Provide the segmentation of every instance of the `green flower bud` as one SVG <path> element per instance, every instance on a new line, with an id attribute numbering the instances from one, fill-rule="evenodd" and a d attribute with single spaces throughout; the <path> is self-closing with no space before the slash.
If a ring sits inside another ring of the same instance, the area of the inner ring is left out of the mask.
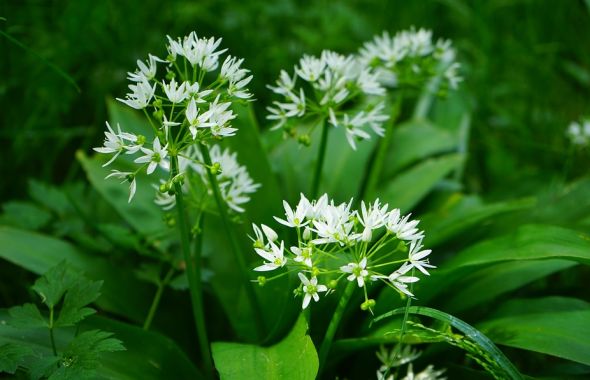
<path id="1" fill-rule="evenodd" d="M 157 99 L 153 102 L 153 106 L 157 108 L 161 108 L 163 103 L 161 99 Z"/>
<path id="2" fill-rule="evenodd" d="M 297 141 L 302 145 L 306 146 L 307 147 L 311 145 L 311 139 L 309 135 L 307 134 L 302 134 L 297 137 Z"/>
<path id="3" fill-rule="evenodd" d="M 141 145 L 145 144 L 146 140 L 147 140 L 145 136 L 143 135 L 137 135 L 137 145 Z"/>
<path id="4" fill-rule="evenodd" d="M 367 300 L 361 304 L 361 310 L 365 311 L 368 310 L 372 309 L 376 304 L 376 301 L 372 299 L 369 299 Z"/>
<path id="5" fill-rule="evenodd" d="M 329 280 L 328 287 L 331 289 L 336 289 L 338 285 L 338 281 L 336 280 L 331 280 L 330 282 Z"/>
<path id="6" fill-rule="evenodd" d="M 220 163 L 216 162 L 214 163 L 213 163 L 209 170 L 214 175 L 219 175 L 221 172 L 221 167 Z"/>
<path id="7" fill-rule="evenodd" d="M 182 174 L 179 174 L 172 179 L 172 183 L 174 184 L 178 184 L 182 185 L 184 182 L 184 174 L 180 173 Z"/>
<path id="8" fill-rule="evenodd" d="M 166 79 L 170 81 L 172 79 L 176 77 L 176 73 L 173 71 L 168 71 L 166 75 Z"/>
<path id="9" fill-rule="evenodd" d="M 317 267 L 313 267 L 311 272 L 311 276 L 313 277 L 317 277 L 320 273 L 320 271 Z"/>
<path id="10" fill-rule="evenodd" d="M 165 183 L 160 184 L 159 189 L 160 193 L 165 194 L 163 193 L 167 193 L 170 189 L 170 187 L 171 187 L 169 182 L 165 182 Z"/>
<path id="11" fill-rule="evenodd" d="M 258 276 L 257 281 L 259 285 L 259 286 L 263 287 L 266 284 L 267 280 L 265 276 Z"/>
<path id="12" fill-rule="evenodd" d="M 132 183 L 135 177 L 135 174 L 131 173 L 129 174 L 127 174 L 125 178 L 126 178 L 127 181 L 131 183 L 131 181 Z"/>

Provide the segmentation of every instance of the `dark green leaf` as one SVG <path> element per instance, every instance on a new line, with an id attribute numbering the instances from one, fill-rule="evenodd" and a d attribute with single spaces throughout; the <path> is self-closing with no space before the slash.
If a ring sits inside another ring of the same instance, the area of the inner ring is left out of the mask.
<path id="1" fill-rule="evenodd" d="M 522 312 L 515 315 L 511 314 L 498 315 L 493 319 L 482 323 L 477 326 L 485 333 L 497 343 L 509 346 L 543 353 L 590 365 L 590 313 L 590 308 L 580 309 L 561 310 L 557 309 L 553 298 L 539 300 L 526 300 L 522 299 L 517 301 Z M 530 312 L 525 312 L 530 307 Z M 509 311 L 510 307 L 504 310 Z"/>
<path id="2" fill-rule="evenodd" d="M 35 180 L 29 180 L 28 192 L 30 197 L 38 203 L 51 210 L 59 215 L 63 215 L 72 208 L 66 194 L 58 188 Z"/>
<path id="3" fill-rule="evenodd" d="M 37 230 L 47 225 L 51 219 L 51 214 L 45 210 L 32 203 L 17 201 L 6 202 L 2 207 L 4 212 L 1 217 L 3 223 L 26 229 Z"/>
<path id="4" fill-rule="evenodd" d="M 317 353 L 310 337 L 306 335 L 307 325 L 303 316 L 301 316 L 292 330 L 282 341 L 271 347 L 262 347 L 251 345 L 232 343 L 225 343 L 217 342 L 212 344 L 212 350 L 215 363 L 221 379 L 237 379 L 235 378 L 268 380 L 281 379 L 313 379 L 317 374 L 319 363 Z"/>
<path id="5" fill-rule="evenodd" d="M 79 279 L 79 275 L 68 267 L 65 261 L 64 261 L 51 268 L 40 277 L 35 283 L 32 288 L 38 293 L 44 303 L 50 308 L 54 307 L 60 301 L 62 297 Z"/>
<path id="6" fill-rule="evenodd" d="M 32 328 L 44 328 L 48 327 L 48 323 L 42 315 L 36 305 L 28 303 L 21 306 L 16 306 L 11 308 L 9 312 L 12 318 L 11 323 L 15 326 L 19 327 Z"/>
<path id="7" fill-rule="evenodd" d="M 16 344 L 10 343 L 0 344 L 0 373 L 5 372 L 12 374 L 14 374 L 19 367 L 22 367 L 26 357 L 31 355 L 32 351 L 30 347 L 23 345 Z"/>
<path id="8" fill-rule="evenodd" d="M 81 277 L 67 292 L 65 296 L 63 305 L 60 311 L 59 317 L 56 322 L 56 327 L 63 326 L 72 326 L 95 312 L 93 309 L 85 307 L 96 300 L 100 295 L 100 289 L 103 283 L 102 281 L 91 281 Z"/>

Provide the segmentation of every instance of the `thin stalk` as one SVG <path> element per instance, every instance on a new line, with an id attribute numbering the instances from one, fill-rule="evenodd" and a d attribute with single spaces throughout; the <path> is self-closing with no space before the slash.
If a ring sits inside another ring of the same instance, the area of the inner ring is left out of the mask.
<path id="1" fill-rule="evenodd" d="M 408 296 L 407 299 L 403 318 L 402 323 L 400 334 L 399 341 L 395 349 L 394 357 L 398 358 L 401 353 L 402 346 L 403 342 L 403 338 L 407 330 L 407 323 L 409 315 L 409 310 L 412 301 L 412 297 Z M 414 291 L 413 290 L 413 283 L 410 283 L 410 292 Z M 415 269 L 412 268 L 411 276 L 414 276 Z"/>
<path id="2" fill-rule="evenodd" d="M 190 243 L 190 237 L 181 183 L 177 180 L 174 184 L 176 207 L 178 211 L 178 222 L 182 249 L 187 268 L 187 273 L 194 319 L 202 358 L 205 372 L 208 378 L 213 378 L 213 367 L 207 332 L 205 325 L 205 320 L 202 296 L 202 286 L 200 268 L 200 251 L 191 256 Z M 178 176 L 178 157 L 175 155 L 171 157 L 171 163 L 172 177 Z"/>
<path id="3" fill-rule="evenodd" d="M 366 197 L 364 196 L 372 197 L 376 189 L 380 177 L 382 173 L 382 171 L 389 147 L 390 147 L 396 121 L 399 116 L 401 109 L 402 97 L 399 95 L 393 105 L 390 117 L 386 125 L 385 135 L 380 140 L 373 160 L 371 163 L 369 170 L 359 197 L 359 201 Z"/>
<path id="4" fill-rule="evenodd" d="M 164 290 L 166 286 L 169 282 L 171 278 L 174 273 L 174 268 L 170 268 L 163 280 L 159 281 L 156 293 L 155 293 L 154 297 L 143 326 L 143 329 L 147 331 L 150 327 L 158 307 Z"/>
<path id="5" fill-rule="evenodd" d="M 216 175 L 209 170 L 213 164 L 210 155 L 209 148 L 205 145 L 201 143 L 200 148 L 205 163 L 209 180 L 224 228 L 232 246 L 232 250 L 234 254 L 234 258 L 238 266 L 242 281 L 245 287 L 247 296 L 254 316 L 258 337 L 262 337 L 264 331 L 263 318 L 257 297 L 251 284 L 249 276 L 249 270 L 242 254 L 240 246 L 231 226 L 225 203 L 222 196 Z"/>
<path id="6" fill-rule="evenodd" d="M 57 356 L 57 352 L 54 335 L 53 331 L 54 325 L 53 327 L 54 317 L 54 308 L 50 306 L 49 325 L 49 332 L 52 349 L 54 356 Z"/>
<path id="7" fill-rule="evenodd" d="M 322 127 L 320 145 L 318 151 L 312 184 L 311 190 L 311 194 L 312 200 L 316 198 L 318 194 L 322 171 L 325 158 L 328 136 L 328 124 L 325 118 L 322 122 Z"/>
<path id="8" fill-rule="evenodd" d="M 338 328 L 348 303 L 354 291 L 356 282 L 348 282 L 348 283 L 340 299 L 336 309 L 333 315 L 321 345 L 319 355 L 319 374 L 321 374 L 325 366 L 327 357 L 329 353 L 335 334 Z"/>

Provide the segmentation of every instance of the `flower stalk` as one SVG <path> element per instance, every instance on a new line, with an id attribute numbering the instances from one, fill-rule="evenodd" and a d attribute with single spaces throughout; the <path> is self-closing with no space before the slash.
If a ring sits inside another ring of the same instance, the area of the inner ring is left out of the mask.
<path id="1" fill-rule="evenodd" d="M 328 355 L 335 335 L 343 316 L 345 310 L 356 286 L 354 282 L 348 282 L 348 283 L 342 295 L 339 300 L 338 305 L 331 319 L 327 330 L 322 342 L 319 353 L 319 373 L 320 375 L 325 367 L 326 361 Z"/>
<path id="2" fill-rule="evenodd" d="M 328 125 L 325 119 L 321 123 L 322 125 L 320 145 L 318 151 L 312 182 L 311 193 L 312 198 L 317 197 L 319 189 L 319 185 L 321 180 L 321 176 L 327 147 L 328 133 Z"/>
<path id="3" fill-rule="evenodd" d="M 246 293 L 254 316 L 257 336 L 261 337 L 264 330 L 263 319 L 255 292 L 250 284 L 250 280 L 248 275 L 249 271 L 244 258 L 241 253 L 241 249 L 231 226 L 225 203 L 222 196 L 218 180 L 215 173 L 210 170 L 206 170 L 214 197 L 218 207 L 220 217 L 230 241 L 236 262 L 237 262 L 240 274 L 243 278 L 243 282 L 245 284 Z M 200 144 L 200 150 L 206 167 L 211 168 L 213 165 L 209 149 L 205 144 Z"/>
<path id="4" fill-rule="evenodd" d="M 200 263 L 200 250 L 197 249 L 194 255 L 191 254 L 190 243 L 190 237 L 183 196 L 181 181 L 175 181 L 174 185 L 174 189 L 176 200 L 176 206 L 178 213 L 178 222 L 181 241 L 181 247 L 186 265 L 194 319 L 204 368 L 208 378 L 213 378 L 213 366 L 205 322 L 202 294 Z M 174 155 L 171 158 L 171 166 L 172 176 L 175 177 L 179 173 L 178 162 L 178 157 Z"/>
<path id="5" fill-rule="evenodd" d="M 143 329 L 147 331 L 149 330 L 154 317 L 160 303 L 161 297 L 165 288 L 170 281 L 174 273 L 174 268 L 170 268 L 170 270 L 166 274 L 163 280 L 160 280 L 158 284 L 157 289 L 155 294 L 147 316 L 144 322 Z"/>

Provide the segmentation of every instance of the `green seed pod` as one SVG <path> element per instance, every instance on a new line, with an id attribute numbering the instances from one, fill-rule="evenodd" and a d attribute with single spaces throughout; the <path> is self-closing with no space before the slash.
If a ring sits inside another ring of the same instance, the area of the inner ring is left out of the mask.
<path id="1" fill-rule="evenodd" d="M 297 137 L 297 141 L 302 145 L 306 146 L 307 147 L 311 145 L 311 139 L 309 135 L 307 134 L 302 134 Z"/>
<path id="2" fill-rule="evenodd" d="M 214 175 L 219 175 L 221 172 L 221 167 L 220 163 L 216 162 L 214 163 L 213 163 L 210 169 L 210 172 Z"/>
<path id="3" fill-rule="evenodd" d="M 338 281 L 336 280 L 331 280 L 330 282 L 329 280 L 328 287 L 331 289 L 336 289 L 338 285 Z"/>
<path id="4" fill-rule="evenodd" d="M 257 281 L 259 285 L 259 286 L 263 287 L 266 284 L 267 280 L 265 276 L 259 276 L 257 277 Z"/>

